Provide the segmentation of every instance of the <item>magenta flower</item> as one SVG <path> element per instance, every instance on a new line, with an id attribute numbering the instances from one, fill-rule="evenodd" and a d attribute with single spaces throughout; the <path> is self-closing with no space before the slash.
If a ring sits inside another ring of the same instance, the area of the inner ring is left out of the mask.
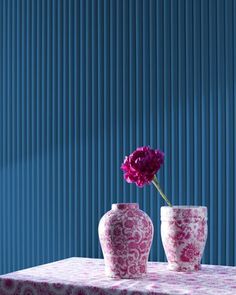
<path id="1" fill-rule="evenodd" d="M 140 147 L 136 149 L 133 153 L 128 156 L 126 156 L 122 165 L 121 168 L 123 171 L 125 180 L 129 183 L 136 183 L 137 187 L 142 187 L 147 184 L 153 183 L 169 206 L 171 205 L 167 198 L 161 190 L 160 186 L 155 175 L 164 163 L 164 153 L 161 151 L 152 149 L 148 146 L 143 146 L 145 147 Z"/>
<path id="2" fill-rule="evenodd" d="M 164 154 L 159 150 L 154 150 L 147 146 L 143 146 L 145 147 L 140 147 L 136 149 L 133 153 L 125 158 L 124 162 L 121 167 L 124 172 L 124 176 L 125 180 L 129 183 L 136 182 L 137 186 L 142 187 L 146 184 L 148 184 L 153 181 L 154 176 L 160 168 L 164 161 Z"/>

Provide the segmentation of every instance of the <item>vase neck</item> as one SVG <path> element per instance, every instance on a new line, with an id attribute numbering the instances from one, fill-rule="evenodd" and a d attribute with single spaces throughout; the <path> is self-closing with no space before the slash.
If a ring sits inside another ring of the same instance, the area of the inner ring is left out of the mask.
<path id="1" fill-rule="evenodd" d="M 137 203 L 115 203 L 117 204 L 112 204 L 112 210 L 118 210 L 116 209 L 120 210 L 133 209 L 139 209 L 139 204 Z"/>

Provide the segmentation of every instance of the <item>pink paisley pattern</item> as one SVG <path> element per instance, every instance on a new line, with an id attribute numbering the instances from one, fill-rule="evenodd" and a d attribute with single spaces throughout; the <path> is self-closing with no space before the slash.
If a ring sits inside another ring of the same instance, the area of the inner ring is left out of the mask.
<path id="1" fill-rule="evenodd" d="M 169 271 L 166 263 L 149 262 L 146 276 L 140 279 L 133 280 L 125 279 L 113 279 L 106 276 L 104 270 L 104 260 L 100 259 L 76 258 L 67 259 L 23 270 L 0 276 L 0 295 L 92 295 L 176 295 L 180 294 L 185 295 L 189 294 L 194 295 L 236 295 L 236 267 L 202 265 L 202 269 L 198 272 L 186 273 L 175 272 Z"/>
<path id="2" fill-rule="evenodd" d="M 192 271 L 200 269 L 200 264 L 206 241 L 207 237 L 207 207 L 183 207 L 185 206 L 167 207 L 165 206 L 161 208 L 161 218 L 162 222 L 161 227 L 161 235 L 170 270 L 181 271 Z"/>
<path id="3" fill-rule="evenodd" d="M 149 254 L 153 237 L 153 225 L 151 220 L 148 215 L 141 211 L 136 203 L 123 203 L 119 204 L 113 204 L 112 209 L 103 216 L 99 224 L 99 237 L 105 261 L 106 274 L 111 277 L 118 278 L 139 278 L 146 274 L 147 264 Z"/>

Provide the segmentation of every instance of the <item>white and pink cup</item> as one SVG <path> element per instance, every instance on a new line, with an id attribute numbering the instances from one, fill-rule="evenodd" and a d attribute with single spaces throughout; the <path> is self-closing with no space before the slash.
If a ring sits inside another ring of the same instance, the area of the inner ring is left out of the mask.
<path id="1" fill-rule="evenodd" d="M 207 207 L 201 206 L 172 206 L 174 207 L 163 206 L 161 209 L 161 236 L 163 245 L 168 262 L 168 269 L 176 271 L 182 271 L 186 272 L 199 270 L 201 266 L 201 260 L 204 250 L 207 238 L 207 233 L 208 229 L 207 224 Z"/>

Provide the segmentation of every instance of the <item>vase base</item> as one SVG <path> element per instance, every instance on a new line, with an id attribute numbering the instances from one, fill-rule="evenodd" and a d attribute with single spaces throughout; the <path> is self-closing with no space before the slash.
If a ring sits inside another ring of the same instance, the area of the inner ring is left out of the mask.
<path id="1" fill-rule="evenodd" d="M 196 264 L 182 263 L 180 264 L 176 263 L 168 262 L 168 269 L 172 271 L 183 272 L 193 272 L 197 271 L 201 269 L 201 264 Z"/>

